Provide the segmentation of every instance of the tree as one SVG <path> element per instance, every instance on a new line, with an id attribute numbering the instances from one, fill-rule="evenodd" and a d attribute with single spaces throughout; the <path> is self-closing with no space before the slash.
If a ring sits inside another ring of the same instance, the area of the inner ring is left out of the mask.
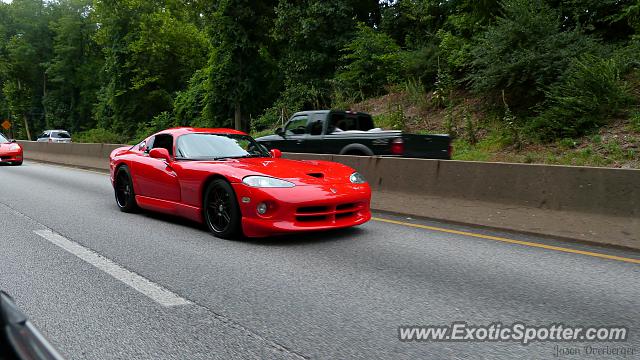
<path id="1" fill-rule="evenodd" d="M 380 13 L 380 5 L 374 1 L 313 0 L 309 1 L 293 1 L 279 0 L 276 9 L 277 16 L 273 34 L 276 44 L 276 54 L 284 83 L 284 92 L 282 97 L 292 97 L 282 103 L 301 104 L 305 107 L 325 107 L 330 106 L 331 81 L 339 65 L 339 54 L 356 34 L 356 26 L 360 21 L 373 26 L 377 16 L 370 15 Z"/>
<path id="2" fill-rule="evenodd" d="M 98 105 L 95 110 L 99 125 L 104 128 L 112 128 L 117 131 L 132 136 L 140 124 L 144 124 L 163 112 L 172 110 L 172 105 L 177 92 L 185 89 L 193 73 L 204 66 L 209 48 L 205 34 L 194 24 L 189 21 L 192 17 L 184 2 L 177 0 L 95 0 L 96 16 L 100 26 L 95 39 L 103 50 L 105 58 L 103 69 L 104 80 L 98 96 Z"/>
<path id="3" fill-rule="evenodd" d="M 344 65 L 339 69 L 335 77 L 336 89 L 341 92 L 357 94 L 359 101 L 371 96 L 380 95 L 384 90 L 385 85 L 397 83 L 401 75 L 402 67 L 400 53 L 400 47 L 386 34 L 375 30 L 364 24 L 359 24 L 357 36 L 343 49 L 344 55 L 340 58 Z"/>
<path id="4" fill-rule="evenodd" d="M 222 0 L 214 2 L 211 7 L 213 11 L 210 18 L 209 31 L 213 47 L 209 61 L 205 116 L 212 120 L 225 121 L 233 111 L 234 125 L 236 129 L 249 129 L 247 115 L 252 111 L 260 111 L 258 106 L 270 87 L 270 75 L 272 64 L 267 48 L 268 33 L 273 17 L 273 2 L 269 0 L 252 1 L 246 0 Z"/>
<path id="5" fill-rule="evenodd" d="M 503 89 L 510 97 L 517 99 L 516 110 L 528 109 L 544 99 L 544 91 L 552 84 L 558 81 L 571 61 L 581 54 L 598 51 L 598 44 L 578 29 L 563 29 L 558 11 L 549 7 L 543 1 L 507 0 L 502 3 L 503 15 L 478 38 L 472 49 L 473 58 L 472 71 L 469 77 L 473 89 L 479 93 L 498 95 Z"/>
<path id="6" fill-rule="evenodd" d="M 57 5 L 60 16 L 56 20 L 52 21 L 50 26 L 54 33 L 53 57 L 47 69 L 48 89 L 44 100 L 47 128 L 65 128 L 73 132 L 92 128 L 96 125 L 93 119 L 93 107 L 97 100 L 97 94 L 100 84 L 96 80 L 96 70 L 102 68 L 102 54 L 98 46 L 93 39 L 98 28 L 91 13 L 92 0 L 62 0 Z"/>

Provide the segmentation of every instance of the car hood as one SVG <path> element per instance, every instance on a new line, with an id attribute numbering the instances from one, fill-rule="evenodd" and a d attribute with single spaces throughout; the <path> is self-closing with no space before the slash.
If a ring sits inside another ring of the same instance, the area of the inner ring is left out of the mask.
<path id="1" fill-rule="evenodd" d="M 250 158 L 246 159 L 233 159 L 222 161 L 201 161 L 193 162 L 186 166 L 193 168 L 195 170 L 204 170 L 223 175 L 238 182 L 242 181 L 244 177 L 253 175 L 273 177 L 287 180 L 297 185 L 311 185 L 345 183 L 349 182 L 349 176 L 356 171 L 345 165 L 337 163 L 325 161 L 305 160 L 293 160 L 277 158 Z"/>
<path id="2" fill-rule="evenodd" d="M 0 145 L 0 152 L 5 153 L 3 152 L 8 152 L 10 151 L 9 149 L 16 143 L 3 143 L 1 144 Z M 11 150 L 12 152 L 18 150 Z"/>

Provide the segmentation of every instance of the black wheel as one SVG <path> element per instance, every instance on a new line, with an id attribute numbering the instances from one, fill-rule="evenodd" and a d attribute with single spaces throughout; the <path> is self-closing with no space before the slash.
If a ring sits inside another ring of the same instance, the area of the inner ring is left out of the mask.
<path id="1" fill-rule="evenodd" d="M 12 165 L 15 166 L 21 166 L 23 163 L 23 161 L 16 161 L 18 162 L 13 162 Z"/>
<path id="2" fill-rule="evenodd" d="M 127 166 L 122 166 L 117 170 L 115 184 L 115 196 L 117 205 L 122 212 L 130 213 L 139 210 L 135 199 L 135 195 L 129 170 Z"/>
<path id="3" fill-rule="evenodd" d="M 217 237 L 228 239 L 239 238 L 241 235 L 241 215 L 234 191 L 230 184 L 226 181 L 221 179 L 216 179 L 210 183 L 205 192 L 204 201 L 204 219 L 210 231 Z"/>

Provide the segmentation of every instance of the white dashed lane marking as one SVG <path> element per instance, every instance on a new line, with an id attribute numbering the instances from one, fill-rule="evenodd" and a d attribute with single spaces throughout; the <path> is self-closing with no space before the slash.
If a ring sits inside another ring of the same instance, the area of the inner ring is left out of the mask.
<path id="1" fill-rule="evenodd" d="M 60 235 L 50 230 L 37 230 L 33 232 L 55 245 L 74 255 L 89 264 L 106 273 L 163 306 L 169 307 L 192 304 L 191 302 L 139 275 L 130 271 L 99 254 Z"/>

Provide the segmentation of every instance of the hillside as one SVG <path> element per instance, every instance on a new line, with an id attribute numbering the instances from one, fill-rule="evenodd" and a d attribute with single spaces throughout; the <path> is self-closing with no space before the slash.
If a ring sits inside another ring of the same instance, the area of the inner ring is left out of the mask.
<path id="1" fill-rule="evenodd" d="M 459 160 L 551 164 L 640 169 L 640 106 L 631 106 L 623 109 L 618 116 L 608 120 L 605 125 L 587 135 L 574 138 L 566 138 L 547 143 L 541 143 L 528 138 L 517 129 L 510 129 L 495 112 L 485 106 L 482 100 L 467 93 L 459 92 L 454 95 L 456 105 L 450 108 L 435 105 L 433 92 L 416 95 L 413 90 L 401 89 L 383 96 L 374 98 L 351 105 L 350 109 L 372 113 L 379 126 L 419 133 L 450 133 L 454 138 L 454 159 Z M 637 83 L 631 91 L 635 98 L 634 104 L 640 104 L 640 87 Z"/>

